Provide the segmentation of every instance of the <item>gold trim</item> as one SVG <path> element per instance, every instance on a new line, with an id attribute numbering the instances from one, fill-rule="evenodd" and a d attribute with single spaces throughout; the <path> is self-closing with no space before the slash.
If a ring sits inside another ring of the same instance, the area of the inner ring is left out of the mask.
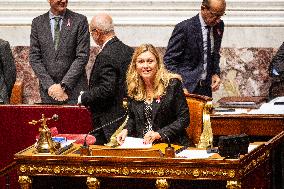
<path id="1" fill-rule="evenodd" d="M 166 179 L 158 179 L 156 180 L 156 184 L 155 184 L 157 189 L 168 189 L 169 188 L 169 184 Z"/>
<path id="2" fill-rule="evenodd" d="M 256 158 L 258 159 L 254 159 L 249 162 L 244 168 L 243 170 L 240 170 L 240 173 L 246 174 L 248 172 L 258 166 L 263 162 L 270 157 L 270 151 L 268 150 L 261 155 Z"/>
<path id="3" fill-rule="evenodd" d="M 29 189 L 32 183 L 32 181 L 29 176 L 19 176 L 19 177 L 18 181 L 21 187 L 21 189 Z"/>
<path id="4" fill-rule="evenodd" d="M 225 179 L 230 179 L 235 178 L 236 174 L 235 170 L 229 169 L 230 170 L 222 169 L 209 170 L 205 169 L 200 169 L 192 168 L 194 169 L 186 168 L 177 169 L 159 168 L 153 168 L 149 167 L 141 168 L 131 168 L 127 167 L 115 168 L 102 167 L 88 166 L 63 166 L 53 165 L 55 166 L 49 165 L 44 166 L 28 165 L 21 165 L 19 169 L 20 173 L 29 174 L 35 175 L 35 174 L 66 175 L 104 175 L 127 176 L 142 176 L 144 175 L 157 177 L 161 177 L 168 176 L 166 177 L 175 176 L 179 176 L 183 177 L 190 176 L 198 178 L 204 178 L 221 177 Z"/>
<path id="5" fill-rule="evenodd" d="M 205 148 L 212 147 L 213 145 L 213 134 L 211 125 L 210 116 L 211 113 L 213 108 L 212 101 L 209 101 L 205 103 L 203 110 L 202 120 L 202 124 L 203 128 L 202 133 L 200 137 L 200 140 L 197 145 L 198 148 Z"/>
<path id="6" fill-rule="evenodd" d="M 86 185 L 87 185 L 89 189 L 99 189 L 100 187 L 100 182 L 97 178 L 93 177 L 87 177 Z"/>
<path id="7" fill-rule="evenodd" d="M 229 189 L 241 189 L 241 182 L 239 181 L 227 181 L 227 183 L 226 188 Z"/>

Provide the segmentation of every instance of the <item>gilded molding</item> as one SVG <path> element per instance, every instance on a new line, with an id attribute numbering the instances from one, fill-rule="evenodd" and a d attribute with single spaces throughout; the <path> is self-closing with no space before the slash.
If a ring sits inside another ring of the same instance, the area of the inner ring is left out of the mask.
<path id="1" fill-rule="evenodd" d="M 192 168 L 194 169 L 186 168 L 175 169 L 161 168 L 153 168 L 149 167 L 141 168 L 135 168 L 123 167 L 115 168 L 88 166 L 57 166 L 48 165 L 44 166 L 28 165 L 21 165 L 19 169 L 21 173 L 26 174 L 35 174 L 66 175 L 104 175 L 127 176 L 144 176 L 160 177 L 183 176 L 181 177 L 191 176 L 197 178 L 204 178 L 221 177 L 230 179 L 235 178 L 236 174 L 235 170 L 229 169 L 230 170 L 222 169 L 210 170 L 204 169 L 200 169 Z"/>
<path id="2" fill-rule="evenodd" d="M 48 165 L 44 166 L 26 165 L 20 165 L 19 170 L 22 173 L 30 173 L 37 174 L 35 173 L 44 174 L 56 174 L 54 175 L 63 174 L 75 174 L 82 175 L 108 174 L 125 176 L 136 175 L 145 175 L 161 177 L 166 176 L 184 176 L 203 177 L 216 177 L 235 178 L 236 174 L 235 170 L 217 169 L 218 170 L 196 169 L 188 169 L 184 168 L 180 169 L 156 168 L 146 167 L 148 168 L 128 168 L 130 167 L 115 168 L 88 166 L 56 166 Z M 262 154 L 257 158 L 250 161 L 243 169 L 238 172 L 241 175 L 245 174 L 259 165 L 270 157 L 270 151 L 268 150 Z"/>
<path id="3" fill-rule="evenodd" d="M 251 162 L 250 162 L 245 166 L 243 170 L 239 171 L 242 172 L 244 174 L 245 174 L 259 165 L 270 157 L 270 152 L 268 149 L 267 151 L 263 153 L 263 154 L 259 156 L 255 159 L 251 160 Z"/>
<path id="4" fill-rule="evenodd" d="M 156 184 L 155 184 L 157 189 L 168 189 L 169 187 L 169 185 L 166 179 L 158 179 L 156 180 Z"/>
<path id="5" fill-rule="evenodd" d="M 21 189 L 29 189 L 32 183 L 32 181 L 29 176 L 19 176 L 19 180 L 18 181 L 21 187 Z"/>
<path id="6" fill-rule="evenodd" d="M 227 181 L 227 183 L 226 188 L 229 189 L 241 189 L 241 182 L 237 181 Z"/>
<path id="7" fill-rule="evenodd" d="M 87 179 L 86 183 L 89 189 L 99 189 L 100 187 L 100 182 L 97 178 L 93 177 L 87 177 Z"/>

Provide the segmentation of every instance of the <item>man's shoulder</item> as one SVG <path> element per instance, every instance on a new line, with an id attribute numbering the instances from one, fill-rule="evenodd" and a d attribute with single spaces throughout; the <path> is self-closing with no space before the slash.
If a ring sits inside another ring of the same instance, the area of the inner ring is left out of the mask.
<path id="1" fill-rule="evenodd" d="M 106 47 L 105 49 L 107 53 L 114 55 L 119 54 L 117 53 L 127 56 L 130 54 L 133 54 L 133 48 L 127 45 L 121 41 L 116 37 L 115 37 L 111 43 L 107 46 Z"/>
<path id="2" fill-rule="evenodd" d="M 122 53 L 129 53 L 133 54 L 134 50 L 133 48 L 129 46 L 122 42 L 123 41 L 118 40 L 117 43 L 118 47 L 124 52 Z"/>
<path id="3" fill-rule="evenodd" d="M 75 12 L 69 9 L 66 9 L 66 14 L 72 17 L 76 17 L 80 19 L 84 19 L 87 17 L 85 15 Z"/>
<path id="4" fill-rule="evenodd" d="M 38 22 L 42 22 L 42 20 L 46 18 L 47 16 L 48 18 L 49 12 L 47 12 L 38 16 L 33 19 L 33 22 L 37 21 Z"/>
<path id="5" fill-rule="evenodd" d="M 5 40 L 0 38 L 0 42 L 1 46 L 3 44 L 5 44 L 9 42 Z"/>
<path id="6" fill-rule="evenodd" d="M 188 19 L 182 21 L 177 24 L 176 26 L 188 26 L 197 22 L 198 20 L 198 15 L 196 15 Z"/>

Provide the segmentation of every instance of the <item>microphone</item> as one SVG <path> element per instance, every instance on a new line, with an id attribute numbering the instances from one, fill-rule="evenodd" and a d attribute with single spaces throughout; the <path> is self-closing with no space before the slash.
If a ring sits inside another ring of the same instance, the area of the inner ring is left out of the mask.
<path id="1" fill-rule="evenodd" d="M 86 155 L 86 156 L 90 155 L 89 147 L 87 143 L 87 136 L 95 132 L 116 122 L 121 120 L 122 119 L 127 115 L 127 111 L 120 117 L 119 117 L 116 119 L 104 124 L 101 126 L 92 130 L 86 134 L 84 138 L 84 142 L 80 149 L 80 155 L 82 156 Z"/>
<path id="2" fill-rule="evenodd" d="M 166 140 L 168 145 L 165 149 L 165 157 L 170 158 L 174 158 L 175 156 L 175 150 L 171 145 L 169 138 L 165 133 L 162 133 L 164 136 Z"/>

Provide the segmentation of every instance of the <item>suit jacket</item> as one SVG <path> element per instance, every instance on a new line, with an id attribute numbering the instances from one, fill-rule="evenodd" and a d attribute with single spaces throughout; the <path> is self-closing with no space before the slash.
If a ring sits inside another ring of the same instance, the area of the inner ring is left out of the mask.
<path id="1" fill-rule="evenodd" d="M 9 42 L 4 40 L 0 39 L 0 101 L 2 101 L 2 103 L 9 103 L 9 101 L 12 91 L 16 78 L 16 67 L 14 61 L 14 60 L 11 49 L 10 48 Z"/>
<path id="2" fill-rule="evenodd" d="M 125 111 L 123 107 L 123 100 L 125 93 L 125 80 L 126 70 L 131 60 L 133 52 L 133 49 L 126 45 L 122 42 L 116 37 L 115 37 L 108 41 L 102 50 L 97 56 L 93 67 L 90 75 L 89 86 L 89 90 L 85 92 L 81 97 L 82 105 L 89 106 L 92 112 L 95 129 L 103 125 L 107 124 L 107 126 L 103 128 L 104 134 L 108 140 L 118 127 L 118 122 L 109 125 L 109 123 L 125 114 Z"/>
<path id="3" fill-rule="evenodd" d="M 67 103 L 76 103 L 80 92 L 87 89 L 87 78 L 85 68 L 89 58 L 90 41 L 90 37 L 88 29 L 88 22 L 86 17 L 80 14 L 78 14 L 67 9 L 61 27 L 59 44 L 57 50 L 55 50 L 50 24 L 49 12 L 46 13 L 33 19 L 32 23 L 30 39 L 30 63 L 39 80 L 41 97 L 43 103 L 60 103 L 52 99 L 48 94 L 48 89 L 52 84 L 63 82 L 67 87 L 67 93 L 69 97 Z"/>
<path id="4" fill-rule="evenodd" d="M 186 88 L 189 92 L 193 92 L 196 87 L 198 82 L 201 78 L 202 70 L 203 72 L 204 56 L 203 39 L 202 32 L 201 23 L 199 19 L 199 14 L 187 20 L 185 20 L 176 25 L 174 29 L 171 37 L 169 41 L 167 49 L 164 57 L 164 61 L 167 68 L 172 71 L 181 75 L 183 79 L 184 88 Z M 207 65 L 207 74 L 206 83 L 211 84 L 212 75 L 216 74 L 219 75 L 220 73 L 219 60 L 220 62 L 220 50 L 223 33 L 224 29 L 224 25 L 223 21 L 213 27 L 214 47 L 211 63 Z"/>
<path id="5" fill-rule="evenodd" d="M 167 142 L 167 136 L 171 143 L 182 145 L 188 145 L 190 144 L 189 140 L 187 136 L 186 129 L 189 125 L 189 111 L 185 96 L 184 95 L 181 81 L 177 79 L 171 79 L 169 84 L 164 95 L 159 99 L 154 99 L 152 103 L 152 127 L 153 131 L 158 132 L 164 141 Z M 128 135 L 136 137 L 143 138 L 143 130 L 145 129 L 145 125 L 146 119 L 144 115 L 144 101 L 137 101 L 131 98 L 128 103 L 129 118 L 126 126 L 128 130 Z"/>
<path id="6" fill-rule="evenodd" d="M 277 98 L 275 97 L 283 96 L 284 94 L 284 41 L 273 58 L 270 64 L 269 68 L 271 79 L 271 85 L 269 89 L 269 98 L 272 99 Z M 275 70 L 277 73 L 276 75 L 274 72 Z"/>
<path id="7" fill-rule="evenodd" d="M 276 69 L 275 70 L 278 74 L 283 76 L 284 78 L 284 41 L 273 58 L 271 63 L 270 66 L 271 72 L 272 74 L 272 69 Z"/>

